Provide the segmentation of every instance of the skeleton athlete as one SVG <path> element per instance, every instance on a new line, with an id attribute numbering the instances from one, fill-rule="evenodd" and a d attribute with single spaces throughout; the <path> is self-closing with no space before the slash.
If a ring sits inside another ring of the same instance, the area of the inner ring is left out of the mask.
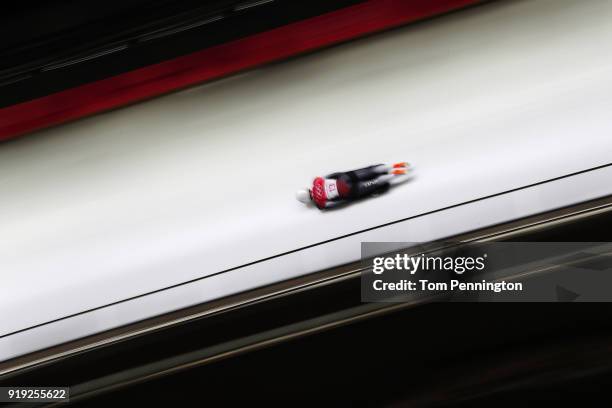
<path id="1" fill-rule="evenodd" d="M 334 173 L 323 177 L 318 177 L 314 179 L 312 187 L 307 190 L 301 190 L 297 192 L 297 199 L 304 203 L 312 202 L 320 209 L 329 209 L 363 197 L 380 194 L 388 190 L 390 186 L 406 180 L 405 176 L 407 172 L 408 163 L 402 162 L 391 165 L 379 164 L 351 171 Z"/>

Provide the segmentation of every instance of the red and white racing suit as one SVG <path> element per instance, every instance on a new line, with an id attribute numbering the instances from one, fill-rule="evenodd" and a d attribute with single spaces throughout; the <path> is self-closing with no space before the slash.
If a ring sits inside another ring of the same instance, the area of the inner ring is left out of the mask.
<path id="1" fill-rule="evenodd" d="M 312 188 L 310 189 L 311 199 L 319 209 L 331 208 L 355 199 L 377 194 L 384 192 L 390 187 L 391 180 L 396 176 L 406 174 L 406 163 L 399 163 L 392 166 L 380 164 L 360 169 L 344 172 L 334 173 L 324 177 L 318 177 L 313 180 Z"/>

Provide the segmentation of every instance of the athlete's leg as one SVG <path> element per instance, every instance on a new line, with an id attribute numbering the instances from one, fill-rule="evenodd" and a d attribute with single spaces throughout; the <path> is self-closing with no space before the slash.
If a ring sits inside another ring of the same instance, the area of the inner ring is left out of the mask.
<path id="1" fill-rule="evenodd" d="M 398 169 L 393 169 L 391 173 L 383 174 L 371 180 L 360 181 L 353 184 L 350 198 L 358 198 L 384 192 L 389 189 L 393 185 L 400 184 L 408 180 L 412 177 L 407 174 L 405 170 L 402 172 L 398 172 Z"/>
<path id="2" fill-rule="evenodd" d="M 358 181 L 364 181 L 371 180 L 382 175 L 389 174 L 406 174 L 406 167 L 409 165 L 405 162 L 400 162 L 392 165 L 380 164 L 375 165 L 347 172 L 346 172 L 353 180 Z"/>
<path id="3" fill-rule="evenodd" d="M 390 186 L 390 181 L 396 176 L 389 174 L 385 174 L 370 180 L 356 182 L 352 187 L 351 198 L 360 198 L 372 195 L 372 194 L 381 193 L 387 190 Z"/>
<path id="4" fill-rule="evenodd" d="M 376 177 L 387 174 L 394 174 L 399 175 L 406 174 L 407 172 L 408 163 L 404 162 L 400 162 L 391 165 L 381 164 L 358 170 L 355 171 L 360 180 L 369 180 Z"/>
<path id="5" fill-rule="evenodd" d="M 329 174 L 324 178 L 335 179 L 341 178 L 344 175 L 348 175 L 353 182 L 370 180 L 385 174 L 406 174 L 408 165 L 406 162 L 400 162 L 391 165 L 379 164 L 363 168 L 345 172 L 340 172 Z"/>
<path id="6" fill-rule="evenodd" d="M 346 173 L 354 182 L 370 180 L 388 172 L 384 169 L 385 165 L 383 164 L 376 164 L 378 165 L 369 166 L 364 168 L 348 171 Z"/>
<path id="7" fill-rule="evenodd" d="M 409 164 L 406 162 L 398 162 L 400 163 L 395 163 L 391 165 L 385 165 L 384 168 L 379 169 L 381 170 L 385 170 L 385 173 L 389 174 L 400 175 L 407 174 Z"/>

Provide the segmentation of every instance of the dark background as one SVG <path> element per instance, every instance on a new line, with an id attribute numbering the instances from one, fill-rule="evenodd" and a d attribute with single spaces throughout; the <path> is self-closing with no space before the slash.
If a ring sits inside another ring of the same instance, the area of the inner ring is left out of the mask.
<path id="1" fill-rule="evenodd" d="M 0 108 L 18 103 L 171 59 L 217 45 L 362 2 L 364 0 L 314 0 L 302 1 L 278 0 L 242 11 L 235 8 L 247 2 L 234 0 L 156 0 L 127 0 L 120 2 L 55 0 L 47 2 L 42 1 L 14 3 L 4 8 L 0 16 Z M 222 20 L 174 33 L 174 29 L 207 20 L 215 16 L 223 16 Z M 102 51 L 120 46 L 128 48 L 100 57 L 82 60 Z M 49 66 L 69 62 L 81 61 L 59 68 L 48 70 Z M 155 39 L 147 39 L 150 34 L 162 32 L 169 34 Z"/>

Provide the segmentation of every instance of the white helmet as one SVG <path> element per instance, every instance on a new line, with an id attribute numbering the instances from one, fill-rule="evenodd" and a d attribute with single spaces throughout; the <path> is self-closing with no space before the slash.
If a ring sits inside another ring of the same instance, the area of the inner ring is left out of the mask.
<path id="1" fill-rule="evenodd" d="M 310 203 L 311 199 L 311 196 L 309 191 L 304 189 L 302 190 L 297 191 L 296 196 L 297 200 L 305 204 Z"/>

